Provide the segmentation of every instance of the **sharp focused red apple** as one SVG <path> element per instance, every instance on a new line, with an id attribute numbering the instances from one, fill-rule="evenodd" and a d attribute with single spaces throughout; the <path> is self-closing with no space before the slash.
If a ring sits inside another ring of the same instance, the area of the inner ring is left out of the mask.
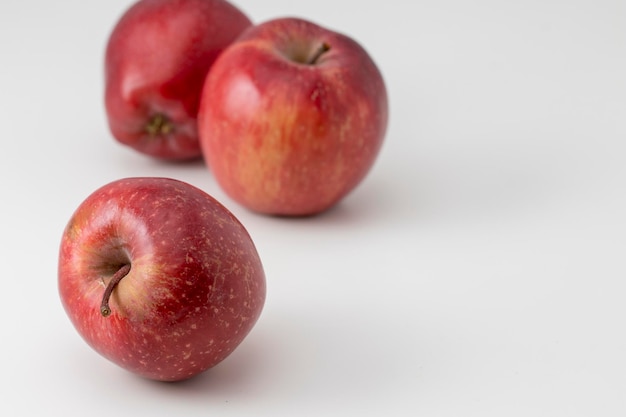
<path id="1" fill-rule="evenodd" d="M 140 152 L 160 159 L 177 160 L 196 158 L 201 156 L 197 133 L 197 113 L 202 86 L 208 70 L 216 58 L 251 22 L 239 9 L 225 0 L 139 0 L 125 12 L 115 26 L 108 40 L 105 58 L 105 105 L 109 126 L 113 136 L 120 142 Z"/>
<path id="2" fill-rule="evenodd" d="M 58 282 L 61 301 L 73 325 L 88 344 L 102 355 L 125 369 L 147 378 L 166 381 L 187 379 L 212 367 L 227 357 L 243 340 L 253 327 L 261 313 L 265 298 L 265 278 L 261 262 L 252 240 L 243 225 L 222 205 L 203 191 L 186 183 L 166 178 L 129 178 L 112 182 L 100 188 L 85 199 L 72 216 L 62 236 L 59 259 Z"/>
<path id="3" fill-rule="evenodd" d="M 305 20 L 294 18 L 279 18 L 249 28 L 221 54 L 214 64 L 205 81 L 198 119 L 203 153 L 217 181 L 229 196 L 251 210 L 275 215 L 310 215 L 324 211 L 337 203 L 360 183 L 375 162 L 385 135 L 388 118 L 388 98 L 382 75 L 370 56 L 355 40 Z"/>

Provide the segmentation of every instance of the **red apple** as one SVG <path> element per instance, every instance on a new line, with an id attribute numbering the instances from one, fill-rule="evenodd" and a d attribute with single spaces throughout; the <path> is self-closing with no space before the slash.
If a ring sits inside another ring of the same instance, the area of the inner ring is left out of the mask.
<path id="1" fill-rule="evenodd" d="M 109 360 L 130 371 L 150 379 L 168 381 L 187 379 L 212 367 L 224 359 L 240 344 L 256 323 L 264 304 L 266 287 L 263 268 L 254 244 L 244 226 L 222 205 L 203 191 L 186 183 L 166 178 L 129 178 L 112 182 L 98 189 L 83 201 L 72 216 L 63 234 L 60 247 L 58 281 L 60 297 L 65 310 L 78 332 L 91 347 Z"/>
<path id="2" fill-rule="evenodd" d="M 216 58 L 251 22 L 240 10 L 225 0 L 140 0 L 133 4 L 122 16 L 114 28 L 108 41 L 105 58 L 105 104 L 109 126 L 114 138 L 140 152 L 160 159 L 177 160 L 201 157 L 197 131 L 197 114 L 202 86 L 208 70 Z"/>
<path id="3" fill-rule="evenodd" d="M 381 73 L 364 48 L 347 36 L 298 18 L 280 18 L 250 27 L 220 55 L 207 76 L 203 90 L 198 118 L 201 144 L 204 156 L 216 179 L 229 196 L 251 210 L 276 215 L 309 215 L 321 212 L 336 204 L 360 183 L 373 165 L 383 142 L 388 120 L 388 98 Z"/>

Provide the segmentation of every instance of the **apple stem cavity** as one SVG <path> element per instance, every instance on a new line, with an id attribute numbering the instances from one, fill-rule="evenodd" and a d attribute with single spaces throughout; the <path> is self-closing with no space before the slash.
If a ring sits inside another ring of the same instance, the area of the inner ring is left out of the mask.
<path id="1" fill-rule="evenodd" d="M 151 136 L 166 135 L 172 132 L 173 128 L 171 123 L 168 118 L 161 114 L 157 114 L 153 116 L 145 127 L 146 132 Z"/>
<path id="2" fill-rule="evenodd" d="M 117 285 L 129 272 L 131 268 L 130 264 L 124 264 L 117 270 L 110 280 L 104 292 L 100 308 L 100 311 L 103 317 L 107 317 L 111 314 L 111 310 L 109 304 L 109 300 L 112 293 L 114 289 Z"/>
<path id="3" fill-rule="evenodd" d="M 307 63 L 309 65 L 315 65 L 323 54 L 324 54 L 330 50 L 330 46 L 328 43 L 324 42 L 315 52 L 310 58 Z"/>

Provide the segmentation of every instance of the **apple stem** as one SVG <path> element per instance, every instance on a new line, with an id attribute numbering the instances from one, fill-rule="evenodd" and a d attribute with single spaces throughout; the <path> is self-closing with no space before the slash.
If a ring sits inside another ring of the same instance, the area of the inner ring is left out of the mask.
<path id="1" fill-rule="evenodd" d="M 166 135 L 172 131 L 172 125 L 168 119 L 164 115 L 160 114 L 157 114 L 153 116 L 145 127 L 146 132 L 152 136 L 161 135 Z"/>
<path id="2" fill-rule="evenodd" d="M 123 278 L 129 273 L 131 267 L 130 264 L 124 264 L 117 270 L 110 280 L 104 292 L 100 308 L 100 311 L 103 317 L 107 317 L 111 314 L 111 310 L 109 304 L 109 300 L 113 290 L 121 280 Z"/>
<path id="3" fill-rule="evenodd" d="M 330 46 L 328 43 L 324 42 L 315 52 L 308 62 L 309 65 L 315 65 L 321 56 L 325 53 L 330 50 Z"/>

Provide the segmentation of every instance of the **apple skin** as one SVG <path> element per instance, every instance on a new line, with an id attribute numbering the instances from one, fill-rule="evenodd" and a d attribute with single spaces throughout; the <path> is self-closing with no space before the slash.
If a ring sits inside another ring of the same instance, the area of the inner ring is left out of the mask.
<path id="1" fill-rule="evenodd" d="M 172 381 L 187 379 L 216 365 L 224 359 L 239 345 L 254 326 L 263 308 L 266 292 L 265 276 L 260 258 L 246 229 L 225 207 L 203 191 L 187 183 L 167 178 L 127 178 L 115 181 L 96 190 L 81 203 L 66 226 L 61 240 L 58 273 L 59 294 L 65 310 L 80 335 L 97 352 L 128 371 L 153 380 Z M 101 315 L 100 307 L 105 289 L 115 271 L 125 264 L 130 264 L 130 271 L 113 289 L 110 300 L 110 316 Z"/>
<path id="2" fill-rule="evenodd" d="M 230 197 L 249 209 L 262 213 L 289 216 L 303 216 L 317 214 L 335 205 L 360 183 L 374 164 L 384 139 L 388 121 L 388 96 L 381 72 L 362 46 L 349 37 L 300 18 L 286 17 L 271 20 L 249 28 L 221 54 L 208 74 L 204 85 L 198 117 L 201 147 L 206 161 L 217 181 Z M 316 59 L 312 58 L 323 45 L 329 48 Z"/>
<path id="3" fill-rule="evenodd" d="M 248 17 L 232 4 L 224 0 L 138 0 L 120 18 L 109 37 L 105 55 L 105 108 L 110 131 L 117 141 L 147 155 L 163 160 L 183 160 L 201 157 L 197 128 L 197 114 L 202 86 L 207 72 L 219 54 L 246 28 L 252 24 Z"/>

